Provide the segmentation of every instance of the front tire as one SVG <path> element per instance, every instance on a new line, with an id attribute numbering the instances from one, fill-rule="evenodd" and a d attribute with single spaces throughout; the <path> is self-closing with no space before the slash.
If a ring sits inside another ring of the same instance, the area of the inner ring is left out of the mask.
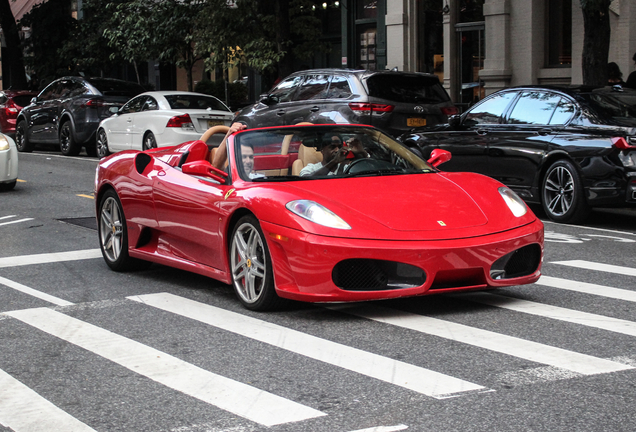
<path id="1" fill-rule="evenodd" d="M 21 120 L 16 127 L 16 132 L 15 141 L 18 152 L 32 152 L 34 148 L 34 144 L 30 143 L 27 138 L 27 125 L 25 120 Z"/>
<path id="2" fill-rule="evenodd" d="M 581 178 L 575 166 L 570 161 L 563 159 L 553 163 L 548 169 L 542 183 L 542 204 L 545 212 L 548 217 L 555 222 L 570 223 L 580 223 L 588 217 L 591 210 L 585 199 L 583 186 Z"/>
<path id="3" fill-rule="evenodd" d="M 234 289 L 241 303 L 248 309 L 258 311 L 270 310 L 281 306 L 285 301 L 276 294 L 274 286 L 273 269 L 267 244 L 257 219 L 250 214 L 241 218 L 233 231 L 230 250 L 230 262 Z"/>
<path id="4" fill-rule="evenodd" d="M 126 221 L 121 203 L 115 191 L 111 189 L 104 194 L 100 202 L 98 217 L 98 231 L 100 246 L 104 259 L 109 267 L 115 271 L 125 271 L 149 265 L 148 262 L 136 259 L 130 257 L 128 251 L 128 239 Z"/>
<path id="5" fill-rule="evenodd" d="M 103 129 L 99 129 L 97 133 L 96 144 L 97 153 L 97 157 L 101 159 L 111 154 L 110 150 L 109 152 L 107 137 L 106 133 Z"/>
<path id="6" fill-rule="evenodd" d="M 156 139 L 153 133 L 151 132 L 147 132 L 143 140 L 143 151 L 147 150 L 157 148 L 157 144 Z"/>
<path id="7" fill-rule="evenodd" d="M 75 156 L 80 153 L 81 147 L 77 143 L 74 138 L 72 123 L 70 121 L 66 121 L 61 126 L 59 134 L 60 150 L 63 155 L 70 156 Z"/>

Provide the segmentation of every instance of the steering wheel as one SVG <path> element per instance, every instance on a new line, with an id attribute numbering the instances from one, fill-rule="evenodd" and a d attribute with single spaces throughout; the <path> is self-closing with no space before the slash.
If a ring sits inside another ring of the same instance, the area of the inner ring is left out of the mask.
<path id="1" fill-rule="evenodd" d="M 223 125 L 218 125 L 210 128 L 204 132 L 200 139 L 202 141 L 206 143 L 207 143 L 208 139 L 212 137 L 214 135 L 220 133 L 226 134 L 229 129 L 231 129 L 227 126 Z"/>
<path id="2" fill-rule="evenodd" d="M 400 171 L 400 168 L 386 161 L 369 158 L 364 158 L 355 160 L 346 166 L 342 174 L 353 174 L 360 173 L 368 171 L 369 172 L 377 171 L 381 170 L 384 171 L 388 170 L 393 171 Z"/>

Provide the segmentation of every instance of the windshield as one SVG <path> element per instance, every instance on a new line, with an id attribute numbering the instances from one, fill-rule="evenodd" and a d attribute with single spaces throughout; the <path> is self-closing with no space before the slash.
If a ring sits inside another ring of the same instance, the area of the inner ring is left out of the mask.
<path id="1" fill-rule="evenodd" d="M 172 95 L 164 95 L 172 110 L 173 109 L 192 109 L 211 110 L 230 111 L 221 101 L 214 97 L 209 96 L 190 94 L 176 94 Z"/>
<path id="2" fill-rule="evenodd" d="M 636 92 L 631 91 L 606 93 L 606 92 L 591 93 L 585 96 L 596 111 L 602 116 L 611 118 L 619 124 L 629 126 L 636 126 Z"/>
<path id="3" fill-rule="evenodd" d="M 271 181 L 294 181 L 318 179 L 332 179 L 352 177 L 416 174 L 435 172 L 434 168 L 400 143 L 374 128 L 344 125 L 324 125 L 320 126 L 300 126 L 272 128 L 241 132 L 235 136 L 235 163 L 241 177 L 245 180 L 264 182 Z"/>

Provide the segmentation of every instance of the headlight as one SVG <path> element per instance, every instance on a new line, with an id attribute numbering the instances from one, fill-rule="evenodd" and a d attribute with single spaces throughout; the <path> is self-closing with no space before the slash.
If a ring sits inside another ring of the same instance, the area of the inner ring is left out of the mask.
<path id="1" fill-rule="evenodd" d="M 286 204 L 286 208 L 295 214 L 312 222 L 325 226 L 338 229 L 352 229 L 344 220 L 323 206 L 315 202 L 307 200 L 295 200 Z"/>
<path id="2" fill-rule="evenodd" d="M 512 190 L 507 187 L 500 187 L 498 190 L 504 200 L 515 217 L 520 217 L 527 213 L 527 207 L 524 201 L 520 198 Z"/>
<path id="3" fill-rule="evenodd" d="M 10 146 L 8 139 L 2 134 L 0 134 L 0 151 L 2 151 L 9 150 Z"/>

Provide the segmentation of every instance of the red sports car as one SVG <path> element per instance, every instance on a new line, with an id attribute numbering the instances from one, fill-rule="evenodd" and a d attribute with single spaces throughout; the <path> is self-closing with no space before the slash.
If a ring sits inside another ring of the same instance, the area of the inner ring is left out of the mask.
<path id="1" fill-rule="evenodd" d="M 368 125 L 300 125 L 242 130 L 227 138 L 228 164 L 225 170 L 215 169 L 210 162 L 215 150 L 205 144 L 212 130 L 197 141 L 145 151 L 124 151 L 101 160 L 96 175 L 96 205 L 100 245 L 107 265 L 118 271 L 152 262 L 192 271 L 232 285 L 244 306 L 253 310 L 265 310 L 277 307 L 286 299 L 314 302 L 358 301 L 421 295 L 453 291 L 475 290 L 532 283 L 539 279 L 543 253 L 543 225 L 514 192 L 493 179 L 474 173 L 444 173 L 435 167 L 451 158 L 448 152 L 438 149 L 427 162 L 386 134 Z M 216 126 L 224 133 L 228 127 Z"/>

